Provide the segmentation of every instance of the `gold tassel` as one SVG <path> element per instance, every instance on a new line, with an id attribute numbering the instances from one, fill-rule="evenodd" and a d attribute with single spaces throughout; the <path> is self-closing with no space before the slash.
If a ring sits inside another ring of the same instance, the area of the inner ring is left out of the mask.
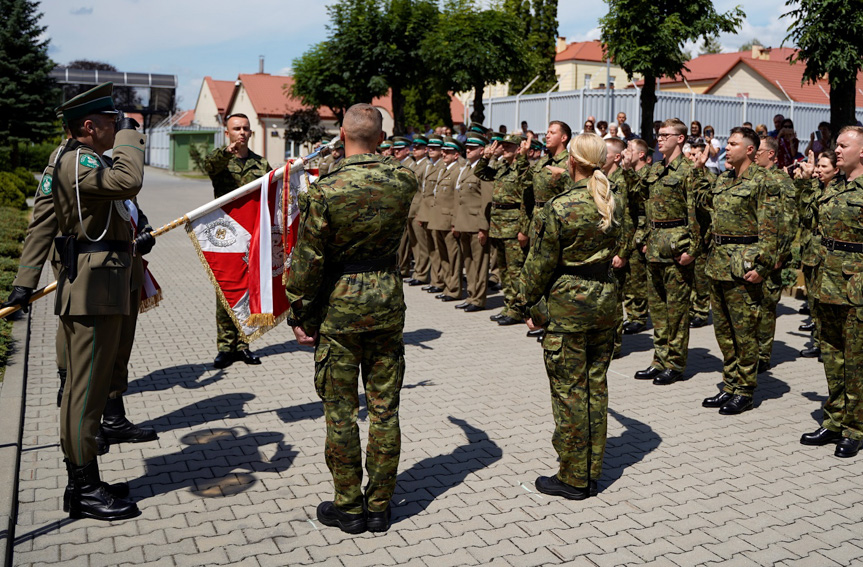
<path id="1" fill-rule="evenodd" d="M 156 295 L 142 300 L 139 309 L 139 313 L 143 313 L 152 309 L 158 306 L 163 298 L 162 291 L 158 289 Z"/>

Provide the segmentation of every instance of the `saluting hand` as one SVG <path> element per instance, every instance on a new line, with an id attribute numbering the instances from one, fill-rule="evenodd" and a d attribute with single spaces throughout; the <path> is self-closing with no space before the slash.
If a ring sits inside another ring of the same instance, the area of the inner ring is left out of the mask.
<path id="1" fill-rule="evenodd" d="M 798 179 L 810 179 L 813 177 L 815 169 L 815 154 L 811 149 L 808 153 L 808 159 L 804 162 L 800 162 L 794 172 L 794 177 Z"/>

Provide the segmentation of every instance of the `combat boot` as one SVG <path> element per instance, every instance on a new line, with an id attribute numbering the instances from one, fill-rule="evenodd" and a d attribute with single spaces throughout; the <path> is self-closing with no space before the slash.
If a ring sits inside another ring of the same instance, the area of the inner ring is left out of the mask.
<path id="1" fill-rule="evenodd" d="M 58 369 L 58 373 L 60 384 L 57 395 L 57 407 L 61 406 L 63 394 L 64 393 L 67 374 L 67 369 Z"/>
<path id="2" fill-rule="evenodd" d="M 142 428 L 130 422 L 126 417 L 123 398 L 119 397 L 115 399 L 108 399 L 103 413 L 103 418 L 99 434 L 108 444 L 116 444 L 126 442 L 135 443 L 152 441 L 158 439 L 155 430 L 150 428 Z"/>
<path id="3" fill-rule="evenodd" d="M 107 484 L 102 482 L 100 478 L 97 461 L 95 459 L 83 466 L 76 466 L 67 461 L 67 468 L 71 481 L 72 489 L 69 498 L 69 517 L 75 519 L 86 517 L 105 521 L 109 521 L 133 518 L 139 516 L 140 512 L 135 503 L 114 496 L 109 489 Z"/>
<path id="4" fill-rule="evenodd" d="M 63 501 L 63 512 L 69 513 L 71 496 L 73 492 L 73 478 L 72 471 L 73 467 L 67 459 L 63 459 L 67 469 L 68 479 L 66 488 L 64 492 Z M 103 482 L 104 487 L 110 495 L 116 498 L 124 499 L 128 497 L 130 492 L 128 484 L 124 482 L 113 484 L 108 484 Z"/>

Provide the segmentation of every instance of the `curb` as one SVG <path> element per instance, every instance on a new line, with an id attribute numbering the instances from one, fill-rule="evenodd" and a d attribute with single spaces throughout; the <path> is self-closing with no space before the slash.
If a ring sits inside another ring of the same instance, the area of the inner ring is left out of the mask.
<path id="1" fill-rule="evenodd" d="M 30 313 L 13 324 L 12 335 L 16 348 L 8 359 L 3 384 L 0 388 L 0 557 L 3 565 L 12 566 L 13 553 L 18 502 L 17 497 L 22 438 L 25 397 L 25 391 L 30 332 Z"/>

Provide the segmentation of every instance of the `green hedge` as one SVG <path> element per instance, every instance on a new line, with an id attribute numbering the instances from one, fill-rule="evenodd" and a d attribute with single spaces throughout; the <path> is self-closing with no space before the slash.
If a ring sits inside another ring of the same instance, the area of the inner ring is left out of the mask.
<path id="1" fill-rule="evenodd" d="M 17 272 L 23 241 L 27 231 L 29 213 L 16 208 L 0 207 L 0 298 L 5 299 L 11 290 L 12 284 Z M 11 322 L 3 318 L 0 322 L 0 367 L 5 368 L 6 361 L 10 347 Z"/>

